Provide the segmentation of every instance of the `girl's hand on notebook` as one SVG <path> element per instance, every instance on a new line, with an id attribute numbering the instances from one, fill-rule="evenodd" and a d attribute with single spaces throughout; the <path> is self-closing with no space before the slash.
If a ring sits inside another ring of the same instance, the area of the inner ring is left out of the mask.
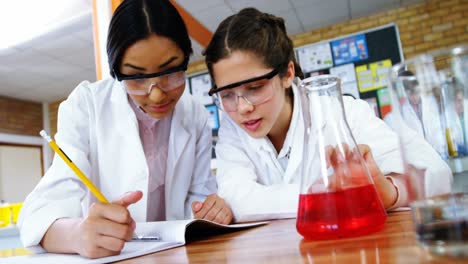
<path id="1" fill-rule="evenodd" d="M 96 258 L 119 254 L 123 248 L 126 241 L 131 240 L 136 225 L 127 208 L 130 205 L 139 201 L 142 196 L 142 192 L 138 191 L 125 193 L 120 199 L 114 201 L 110 204 L 98 203 L 94 203 L 90 208 L 88 216 L 82 220 L 78 227 L 77 233 L 78 237 L 75 249 L 80 255 L 91 258 Z"/>
<path id="2" fill-rule="evenodd" d="M 211 194 L 206 198 L 204 202 L 193 202 L 192 205 L 193 214 L 196 219 L 204 219 L 212 221 L 221 224 L 229 224 L 232 222 L 233 216 L 232 212 L 228 204 L 222 198 L 215 194 Z"/>

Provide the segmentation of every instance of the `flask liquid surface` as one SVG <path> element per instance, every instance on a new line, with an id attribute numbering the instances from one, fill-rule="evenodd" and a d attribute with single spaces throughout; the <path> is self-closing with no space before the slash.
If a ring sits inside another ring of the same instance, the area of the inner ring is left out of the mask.
<path id="1" fill-rule="evenodd" d="M 305 194 L 300 194 L 299 201 L 298 215 L 296 227 L 298 232 L 307 240 L 319 240 L 334 239 L 359 236 L 374 232 L 382 229 L 385 223 L 387 215 L 383 208 L 374 185 L 368 184 L 366 185 L 348 188 L 332 192 Z"/>

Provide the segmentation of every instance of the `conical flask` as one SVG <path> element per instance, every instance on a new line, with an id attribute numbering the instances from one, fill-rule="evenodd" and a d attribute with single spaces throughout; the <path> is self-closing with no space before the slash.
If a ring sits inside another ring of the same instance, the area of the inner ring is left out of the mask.
<path id="1" fill-rule="evenodd" d="M 327 239 L 333 239 L 363 235 L 381 229 L 384 225 L 386 218 L 386 214 L 364 160 L 354 139 L 346 119 L 340 87 L 340 78 L 329 75 L 321 75 L 308 78 L 302 81 L 299 86 L 305 132 L 304 159 L 302 163 L 302 173 L 298 214 L 296 227 L 299 233 L 306 239 L 316 240 Z"/>
<path id="2" fill-rule="evenodd" d="M 452 188 L 456 191 L 464 191 L 461 185 L 453 185 L 453 173 L 466 170 L 462 161 L 468 154 L 468 71 L 468 45 L 438 50 L 419 55 L 394 66 L 389 74 L 390 78 L 389 86 L 392 99 L 391 112 L 386 115 L 384 121 L 398 134 L 401 147 L 402 159 L 404 166 L 404 180 L 408 203 L 443 194 L 449 193 Z M 447 162 L 440 160 L 437 156 L 447 160 Z"/>

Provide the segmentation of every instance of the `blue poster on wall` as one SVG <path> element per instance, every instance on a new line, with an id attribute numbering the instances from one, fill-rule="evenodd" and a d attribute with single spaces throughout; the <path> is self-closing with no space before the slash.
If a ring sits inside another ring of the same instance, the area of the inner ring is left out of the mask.
<path id="1" fill-rule="evenodd" d="M 209 122 L 209 124 L 213 131 L 214 130 L 218 130 L 220 125 L 220 122 L 218 109 L 216 105 L 214 104 L 210 104 L 212 105 L 205 105 L 210 117 Z"/>
<path id="2" fill-rule="evenodd" d="M 367 59 L 369 56 L 366 41 L 365 35 L 361 34 L 363 35 L 358 35 L 338 40 L 331 42 L 332 51 L 334 63 L 335 65 L 339 65 Z"/>

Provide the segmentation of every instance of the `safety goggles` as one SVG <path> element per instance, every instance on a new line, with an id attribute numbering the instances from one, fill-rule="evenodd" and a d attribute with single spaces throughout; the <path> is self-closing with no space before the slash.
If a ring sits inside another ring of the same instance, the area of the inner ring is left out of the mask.
<path id="1" fill-rule="evenodd" d="M 114 71 L 117 80 L 122 82 L 128 94 L 137 95 L 146 95 L 151 92 L 152 88 L 157 87 L 164 92 L 168 92 L 177 88 L 184 84 L 186 79 L 186 75 L 185 71 L 187 70 L 188 62 L 188 57 L 186 57 L 184 61 L 180 66 L 174 67 L 164 71 L 156 73 L 145 74 L 125 75 Z"/>
<path id="2" fill-rule="evenodd" d="M 252 78 L 231 84 L 218 88 L 215 86 L 209 91 L 209 95 L 213 95 L 215 103 L 217 104 L 219 108 L 226 112 L 234 112 L 238 110 L 238 106 L 239 98 L 241 97 L 248 103 L 253 106 L 261 104 L 269 100 L 273 95 L 273 87 L 270 81 L 273 77 L 277 75 L 278 71 L 275 69 L 264 75 Z"/>

